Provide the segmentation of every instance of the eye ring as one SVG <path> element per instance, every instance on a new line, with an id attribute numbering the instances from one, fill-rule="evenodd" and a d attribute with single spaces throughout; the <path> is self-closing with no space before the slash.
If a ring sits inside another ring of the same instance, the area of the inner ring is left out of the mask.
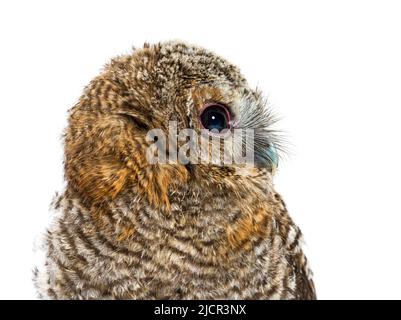
<path id="1" fill-rule="evenodd" d="M 201 110 L 199 117 L 199 121 L 202 129 L 211 130 L 218 130 L 219 132 L 225 129 L 231 129 L 231 122 L 230 124 L 231 118 L 230 113 L 227 107 L 222 104 L 218 103 L 212 103 L 214 102 L 205 104 Z"/>

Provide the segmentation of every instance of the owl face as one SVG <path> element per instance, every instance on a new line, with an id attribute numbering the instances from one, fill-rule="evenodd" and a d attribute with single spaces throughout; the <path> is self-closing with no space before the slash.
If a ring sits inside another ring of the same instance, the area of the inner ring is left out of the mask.
<path id="1" fill-rule="evenodd" d="M 123 192 L 135 192 L 145 198 L 151 205 L 168 210 L 170 193 L 183 186 L 192 186 L 205 189 L 216 187 L 235 189 L 239 179 L 250 179 L 262 171 L 269 176 L 277 162 L 276 149 L 278 142 L 271 127 L 274 121 L 260 92 L 251 90 L 237 68 L 223 59 L 204 49 L 182 43 L 169 42 L 152 46 L 146 45 L 132 54 L 113 59 L 99 76 L 92 80 L 77 104 L 70 111 L 69 125 L 65 134 L 66 153 L 65 162 L 66 176 L 69 187 L 89 203 L 108 201 Z"/>

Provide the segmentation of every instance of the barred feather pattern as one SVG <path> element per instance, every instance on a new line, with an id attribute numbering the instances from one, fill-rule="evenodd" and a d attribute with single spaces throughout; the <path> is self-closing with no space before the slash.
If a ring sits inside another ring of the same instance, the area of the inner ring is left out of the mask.
<path id="1" fill-rule="evenodd" d="M 125 196 L 107 209 L 86 208 L 76 199 L 67 194 L 59 197 L 53 208 L 61 212 L 47 234 L 46 243 L 48 249 L 46 267 L 35 275 L 36 284 L 42 298 L 61 299 L 315 299 L 311 272 L 301 249 L 302 241 L 301 231 L 293 224 L 279 195 L 273 193 L 271 200 L 265 203 L 262 216 L 256 223 L 261 231 L 236 240 L 234 246 L 228 232 L 250 217 L 242 208 L 254 205 L 251 198 L 247 204 L 243 199 L 237 201 L 242 203 L 237 208 L 233 207 L 232 199 L 225 194 L 188 195 L 184 193 L 174 195 L 173 210 L 169 217 L 142 204 L 139 199 Z M 96 209 L 102 211 L 101 222 L 97 217 Z"/>
<path id="2" fill-rule="evenodd" d="M 273 121 L 259 92 L 251 90 L 237 68 L 213 53 L 198 47 L 179 42 L 169 42 L 134 50 L 132 54 L 115 58 L 85 89 L 77 104 L 70 111 L 68 125 L 65 134 L 65 166 L 66 190 L 53 201 L 54 219 L 46 234 L 44 244 L 46 255 L 45 264 L 35 269 L 34 280 L 39 296 L 45 299 L 312 299 L 316 297 L 311 272 L 302 250 L 302 233 L 290 217 L 282 199 L 274 190 L 272 169 L 265 151 L 271 143 L 280 146 L 270 126 Z M 200 131 L 199 113 L 206 102 L 218 102 L 228 107 L 236 127 L 255 129 L 256 152 L 259 165 L 233 164 L 228 166 L 170 163 L 152 165 L 146 162 L 145 151 L 149 144 L 145 138 L 147 130 L 154 128 L 166 130 L 168 121 L 173 120 L 178 123 L 178 129 L 191 128 Z"/>

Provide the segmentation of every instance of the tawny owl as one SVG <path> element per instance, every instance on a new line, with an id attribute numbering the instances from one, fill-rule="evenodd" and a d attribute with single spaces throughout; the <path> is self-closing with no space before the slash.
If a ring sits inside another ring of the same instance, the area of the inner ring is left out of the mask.
<path id="1" fill-rule="evenodd" d="M 315 299 L 315 293 L 311 272 L 301 248 L 301 233 L 288 214 L 284 202 L 274 189 L 272 180 L 277 162 L 278 142 L 271 127 L 273 119 L 260 92 L 250 88 L 238 68 L 213 53 L 199 47 L 177 42 L 168 42 L 136 49 L 130 54 L 114 58 L 85 89 L 77 104 L 70 110 L 68 126 L 65 133 L 65 169 L 66 187 L 62 195 L 56 197 L 53 204 L 56 214 L 45 240 L 46 264 L 35 271 L 34 280 L 41 298 L 65 299 Z M 250 161 L 224 161 L 223 153 L 235 154 L 232 147 L 239 144 L 241 156 L 251 149 Z M 222 140 L 245 128 L 253 135 L 223 146 Z M 197 138 L 180 138 L 181 132 L 190 128 Z M 198 141 L 204 148 L 188 148 L 188 141 Z M 166 139 L 154 135 L 156 129 L 165 134 Z M 159 157 L 164 151 L 168 159 Z M 217 153 L 217 161 L 209 161 Z M 242 148 L 248 140 L 250 147 Z M 186 152 L 179 151 L 186 145 Z"/>

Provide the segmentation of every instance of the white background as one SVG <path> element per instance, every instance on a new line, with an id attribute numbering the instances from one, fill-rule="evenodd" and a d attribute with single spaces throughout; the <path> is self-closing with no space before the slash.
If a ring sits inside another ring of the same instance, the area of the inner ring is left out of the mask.
<path id="1" fill-rule="evenodd" d="M 66 122 L 66 112 L 77 100 L 85 84 L 98 73 L 103 64 L 115 55 L 129 52 L 131 46 L 141 46 L 145 41 L 154 42 L 171 39 L 182 39 L 211 49 L 238 65 L 253 86 L 258 85 L 267 94 L 274 109 L 283 117 L 280 126 L 289 135 L 291 153 L 281 165 L 276 181 L 278 190 L 283 194 L 293 217 L 303 230 L 308 245 L 306 250 L 314 271 L 318 297 L 322 299 L 348 299 L 401 298 L 400 206 L 401 156 L 399 140 L 401 136 L 401 7 L 399 1 L 229 1 L 73 1 L 1 1 L 0 8 L 0 196 L 0 298 L 36 298 L 31 281 L 31 270 L 34 263 L 33 244 L 35 237 L 43 231 L 49 220 L 48 205 L 55 191 L 63 187 L 61 134 Z"/>

